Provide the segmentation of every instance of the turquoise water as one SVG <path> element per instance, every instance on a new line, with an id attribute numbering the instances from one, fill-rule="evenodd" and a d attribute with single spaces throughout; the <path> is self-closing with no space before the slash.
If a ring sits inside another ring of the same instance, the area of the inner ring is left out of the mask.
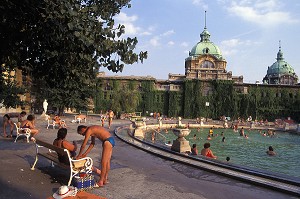
<path id="1" fill-rule="evenodd" d="M 245 130 L 245 134 L 249 137 L 245 138 L 239 135 L 239 133 L 233 131 L 233 129 L 214 129 L 214 136 L 211 141 L 206 139 L 208 134 L 209 129 L 205 129 L 192 129 L 191 133 L 186 138 L 190 143 L 191 147 L 196 142 L 198 151 L 200 152 L 205 142 L 211 142 L 211 149 L 218 160 L 226 161 L 226 157 L 230 157 L 230 162 L 237 164 L 259 169 L 270 171 L 291 176 L 300 177 L 300 136 L 298 135 L 276 131 L 274 137 L 264 136 L 258 131 L 256 130 L 249 131 Z M 166 140 L 162 137 L 165 136 L 167 141 L 172 141 L 177 138 L 170 129 L 167 134 L 164 130 L 160 132 L 163 136 L 157 134 L 157 140 Z M 268 156 L 266 152 L 269 146 L 272 146 L 277 154 L 276 156 Z M 221 132 L 224 132 L 225 142 L 222 142 Z M 151 133 L 147 133 L 146 139 L 151 139 Z M 196 133 L 196 139 L 192 138 Z"/>

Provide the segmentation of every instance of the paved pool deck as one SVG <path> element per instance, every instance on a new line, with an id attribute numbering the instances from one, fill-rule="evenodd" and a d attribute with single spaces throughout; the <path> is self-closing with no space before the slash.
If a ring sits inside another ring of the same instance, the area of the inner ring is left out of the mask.
<path id="1" fill-rule="evenodd" d="M 179 163 L 175 161 L 171 161 L 146 152 L 128 144 L 115 137 L 116 141 L 116 146 L 114 147 L 109 176 L 110 183 L 103 187 L 91 190 L 90 193 L 111 199 L 139 199 L 143 198 L 148 199 L 175 199 L 179 198 L 200 199 L 230 199 L 237 198 L 250 199 L 266 198 L 264 199 L 299 198 L 292 195 L 237 180 Z M 22 139 L 14 143 L 12 139 L 4 138 L 0 135 L 0 163 L 1 167 L 0 174 L 0 198 L 33 198 L 40 199 L 47 198 L 53 194 L 62 184 L 66 184 L 68 179 L 68 173 L 59 168 L 52 168 L 49 161 L 41 157 L 34 172 L 30 169 L 35 157 L 35 146 L 33 142 L 27 143 Z M 36 138 L 51 142 L 56 138 L 57 129 L 46 129 L 47 122 L 37 114 L 37 128 L 41 131 Z M 79 145 L 82 141 L 83 137 L 76 133 L 77 123 L 71 123 L 73 116 L 67 116 L 63 119 L 67 120 L 68 130 L 67 140 L 71 141 L 75 140 Z M 91 151 L 90 155 L 93 159 L 96 166 L 100 165 L 101 152 L 102 148 L 100 141 L 97 141 L 95 148 Z M 113 132 L 116 127 L 130 124 L 129 120 L 114 120 L 113 126 L 110 130 L 113 136 L 115 136 Z M 89 116 L 86 125 L 101 124 L 99 117 L 95 116 Z M 0 122 L 0 131 L 2 136 L 2 116 Z"/>

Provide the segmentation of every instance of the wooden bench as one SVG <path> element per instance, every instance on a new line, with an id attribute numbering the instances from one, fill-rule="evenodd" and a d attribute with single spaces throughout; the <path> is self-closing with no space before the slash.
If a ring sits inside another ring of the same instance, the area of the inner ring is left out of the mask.
<path id="1" fill-rule="evenodd" d="M 60 148 L 44 141 L 36 139 L 35 143 L 36 145 L 36 156 L 35 161 L 32 167 L 31 166 L 31 170 L 35 170 L 35 167 L 38 160 L 38 156 L 41 156 L 47 159 L 51 160 L 51 165 L 53 168 L 54 164 L 58 166 L 65 169 L 70 169 L 70 177 L 68 182 L 68 186 L 70 186 L 73 177 L 79 173 L 91 173 L 92 171 L 93 160 L 89 157 L 86 157 L 81 159 L 75 160 L 72 159 L 68 150 L 66 149 Z M 69 165 L 62 163 L 58 160 L 58 153 L 67 155 L 67 156 L 69 160 Z"/>

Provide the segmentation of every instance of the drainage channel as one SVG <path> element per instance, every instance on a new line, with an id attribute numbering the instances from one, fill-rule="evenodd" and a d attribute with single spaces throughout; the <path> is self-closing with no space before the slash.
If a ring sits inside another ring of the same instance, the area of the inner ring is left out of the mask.
<path id="1" fill-rule="evenodd" d="M 165 150 L 160 149 L 160 147 L 156 147 L 151 144 L 145 142 L 132 136 L 128 133 L 123 130 L 121 131 L 124 127 L 120 127 L 115 130 L 115 134 L 118 138 L 127 143 L 138 148 L 147 152 L 155 155 L 169 160 L 179 162 L 191 166 L 215 173 L 246 182 L 257 185 L 291 194 L 296 196 L 300 196 L 300 191 L 299 182 L 295 181 L 283 180 L 265 176 L 259 175 L 252 171 L 250 172 L 240 170 L 236 170 L 222 167 L 215 164 L 208 163 L 210 161 L 203 162 L 198 160 L 187 158 L 181 154 L 177 154 L 173 152 L 169 152 Z"/>

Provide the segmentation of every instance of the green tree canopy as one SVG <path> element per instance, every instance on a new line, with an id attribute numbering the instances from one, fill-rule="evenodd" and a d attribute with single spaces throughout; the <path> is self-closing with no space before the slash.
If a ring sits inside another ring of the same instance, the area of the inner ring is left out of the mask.
<path id="1" fill-rule="evenodd" d="M 137 38 L 122 38 L 125 31 L 125 26 L 120 24 L 115 24 L 114 16 L 118 14 L 123 7 L 130 7 L 130 0 L 55 0 L 5 0 L 0 6 L 1 28 L 0 39 L 2 44 L 0 48 L 0 53 L 1 62 L 11 66 L 17 66 L 31 75 L 34 86 L 38 87 L 36 90 L 37 99 L 41 99 L 47 98 L 50 103 L 56 104 L 60 107 L 75 107 L 85 103 L 91 95 L 95 84 L 96 75 L 100 67 L 106 67 L 114 72 L 122 71 L 124 65 L 134 63 L 140 61 L 147 57 L 147 52 L 141 52 L 138 54 L 134 52 L 137 42 Z"/>

